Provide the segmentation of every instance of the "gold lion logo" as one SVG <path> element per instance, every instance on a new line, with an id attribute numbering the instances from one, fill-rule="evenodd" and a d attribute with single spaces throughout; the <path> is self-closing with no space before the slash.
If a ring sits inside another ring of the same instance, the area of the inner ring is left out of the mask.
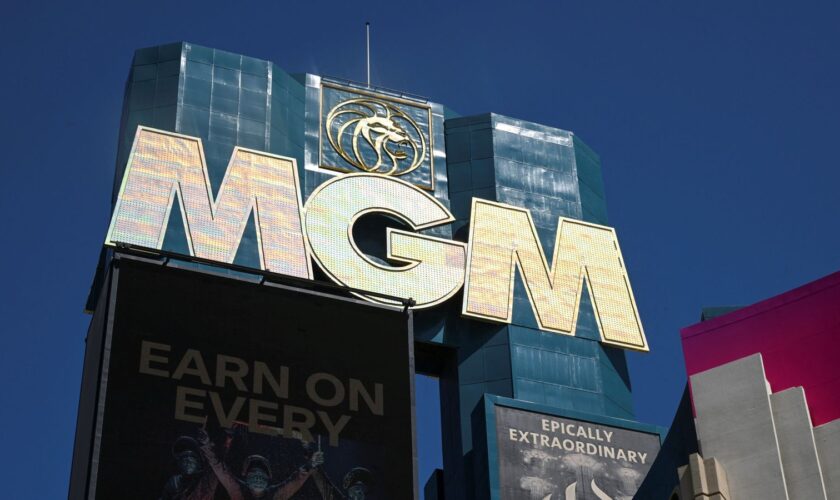
<path id="1" fill-rule="evenodd" d="M 417 123 L 403 111 L 392 104 L 379 100 L 368 98 L 356 98 L 341 102 L 330 111 L 326 119 L 326 131 L 330 145 L 343 159 L 357 168 L 366 172 L 398 176 L 407 174 L 418 168 L 424 161 L 427 151 L 426 140 Z"/>

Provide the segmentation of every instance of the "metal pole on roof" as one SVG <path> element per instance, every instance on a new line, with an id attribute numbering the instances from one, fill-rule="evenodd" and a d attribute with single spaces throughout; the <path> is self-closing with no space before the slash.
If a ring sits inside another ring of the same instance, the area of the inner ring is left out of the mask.
<path id="1" fill-rule="evenodd" d="M 367 69 L 367 87 L 370 88 L 371 81 L 370 78 L 370 22 L 366 22 L 366 57 L 367 65 L 366 63 Z"/>

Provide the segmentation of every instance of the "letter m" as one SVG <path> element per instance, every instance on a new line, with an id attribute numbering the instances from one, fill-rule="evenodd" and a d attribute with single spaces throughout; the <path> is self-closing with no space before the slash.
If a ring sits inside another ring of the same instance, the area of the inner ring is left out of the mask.
<path id="1" fill-rule="evenodd" d="M 583 284 L 587 285 L 602 343 L 642 351 L 649 351 L 615 232 L 612 228 L 564 218 L 559 219 L 552 262 L 549 267 L 529 211 L 521 208 L 474 198 L 471 218 L 467 278 L 464 290 L 463 314 L 496 322 L 511 323 L 512 315 L 515 271 L 519 270 L 535 317 L 541 329 L 567 335 L 575 335 Z"/>
<path id="2" fill-rule="evenodd" d="M 172 206 L 176 199 L 180 206 L 190 254 L 198 257 L 231 264 L 234 259 L 250 215 L 253 211 L 256 227 L 260 265 L 263 270 L 304 278 L 311 278 L 311 267 L 301 222 L 301 203 L 295 159 L 235 147 L 217 196 L 214 201 L 200 139 L 139 126 L 125 171 L 106 240 L 107 245 L 124 243 L 157 249 L 161 249 Z"/>

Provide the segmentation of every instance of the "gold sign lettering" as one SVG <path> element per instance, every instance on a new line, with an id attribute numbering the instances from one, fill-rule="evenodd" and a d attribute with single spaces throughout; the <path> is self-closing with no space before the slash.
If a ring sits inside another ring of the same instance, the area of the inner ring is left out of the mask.
<path id="1" fill-rule="evenodd" d="M 599 330 L 604 343 L 630 349 L 648 351 L 647 345 L 615 232 L 612 228 L 564 218 L 559 219 L 552 264 L 549 268 L 529 211 L 525 209 L 473 198 L 467 275 L 462 312 L 465 315 L 496 322 L 511 323 L 515 268 L 519 270 L 540 329 L 574 336 L 583 283 L 587 283 Z"/>
<path id="2" fill-rule="evenodd" d="M 430 307 L 443 301 L 455 294 L 463 285 L 466 256 L 465 244 L 457 242 L 389 228 L 387 234 L 387 259 L 403 265 L 398 267 L 383 265 L 372 260 L 357 247 L 352 236 L 352 228 L 355 221 L 364 214 L 375 212 L 386 213 L 406 222 L 416 231 L 452 222 L 455 218 L 438 200 L 406 182 L 394 178 L 373 174 L 352 174 L 334 178 L 323 184 L 310 196 L 305 209 L 305 225 L 313 256 L 325 272 L 335 281 L 346 286 L 414 299 L 418 308 Z M 370 301 L 389 303 L 394 302 L 372 296 L 365 296 Z"/>
<path id="3" fill-rule="evenodd" d="M 230 264 L 234 259 L 250 214 L 254 213 L 261 269 L 277 273 L 304 278 L 312 278 L 311 265 L 303 232 L 300 209 L 301 202 L 295 159 L 235 147 L 217 196 L 214 202 L 200 139 L 147 128 L 139 127 L 127 166 L 105 244 L 125 243 L 161 249 L 172 205 L 178 199 L 191 255 Z"/>
<path id="4" fill-rule="evenodd" d="M 463 315 L 501 323 L 511 323 L 515 272 L 518 268 L 540 329 L 574 336 L 584 282 L 589 292 L 603 343 L 643 351 L 649 350 L 614 229 L 560 217 L 551 266 L 547 261 L 528 209 L 473 198 L 468 245 L 415 232 L 455 221 L 444 205 L 425 191 L 395 177 L 371 172 L 338 176 L 318 186 L 302 209 L 295 159 L 235 147 L 217 197 L 213 197 L 200 139 L 141 127 L 137 131 L 105 244 L 125 243 L 161 249 L 173 202 L 179 203 L 191 255 L 226 263 L 233 262 L 251 212 L 255 217 L 261 269 L 276 273 L 312 279 L 310 254 L 332 280 L 349 287 L 394 297 L 415 299 L 415 308 L 428 308 L 451 298 L 464 286 Z M 374 212 L 387 214 L 406 223 L 413 231 L 387 229 L 387 264 L 377 262 L 360 250 L 353 238 L 353 225 L 361 216 Z M 392 300 L 360 292 L 359 296 L 373 302 L 397 304 Z"/>

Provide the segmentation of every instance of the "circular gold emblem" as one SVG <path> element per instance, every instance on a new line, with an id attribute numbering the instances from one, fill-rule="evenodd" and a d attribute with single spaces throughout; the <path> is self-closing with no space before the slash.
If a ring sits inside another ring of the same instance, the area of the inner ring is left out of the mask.
<path id="1" fill-rule="evenodd" d="M 427 150 L 426 140 L 415 120 L 393 104 L 380 100 L 369 98 L 356 98 L 341 102 L 331 109 L 326 119 L 326 130 L 328 139 L 332 147 L 344 160 L 362 171 L 387 175 L 401 176 L 413 171 L 423 163 Z"/>

